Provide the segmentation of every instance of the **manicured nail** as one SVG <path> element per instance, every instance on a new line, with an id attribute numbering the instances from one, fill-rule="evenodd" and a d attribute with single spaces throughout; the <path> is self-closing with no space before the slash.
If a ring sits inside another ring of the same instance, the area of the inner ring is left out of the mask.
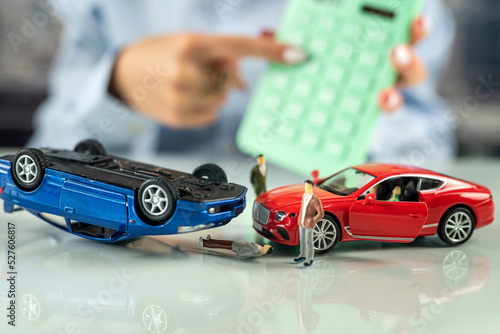
<path id="1" fill-rule="evenodd" d="M 397 94 L 396 93 L 391 91 L 392 92 L 388 92 L 385 98 L 385 102 L 386 106 L 388 109 L 392 109 L 396 107 L 399 102 L 399 98 Z"/>
<path id="2" fill-rule="evenodd" d="M 404 45 L 398 45 L 394 50 L 395 61 L 401 66 L 406 66 L 410 64 L 411 60 L 411 54 L 408 47 Z"/>
<path id="3" fill-rule="evenodd" d="M 297 64 L 303 62 L 307 59 L 307 55 L 301 50 L 297 48 L 293 47 L 288 47 L 286 48 L 285 48 L 282 55 L 283 61 L 287 64 L 292 65 Z"/>
<path id="4" fill-rule="evenodd" d="M 263 31 L 262 29 L 260 36 L 263 38 L 273 38 L 275 34 L 274 31 L 266 29 L 264 29 Z"/>

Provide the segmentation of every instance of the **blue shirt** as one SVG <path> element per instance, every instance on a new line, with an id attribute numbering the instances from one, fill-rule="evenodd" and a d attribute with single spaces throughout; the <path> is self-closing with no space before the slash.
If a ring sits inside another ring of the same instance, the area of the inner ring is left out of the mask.
<path id="1" fill-rule="evenodd" d="M 275 29 L 286 4 L 285 0 L 256 0 L 226 1 L 189 0 L 177 1 L 151 0 L 131 0 L 126 2 L 118 0 L 68 0 L 59 6 L 60 17 L 65 27 L 60 48 L 54 62 L 49 83 L 50 97 L 39 109 L 35 118 L 35 132 L 29 144 L 35 146 L 72 147 L 79 140 L 90 137 L 98 139 L 110 150 L 128 150 L 140 152 L 151 152 L 159 149 L 178 150 L 201 150 L 226 151 L 234 149 L 234 138 L 237 127 L 248 103 L 252 90 L 266 64 L 261 60 L 242 60 L 241 70 L 250 88 L 243 92 L 233 92 L 222 108 L 219 121 L 212 127 L 195 131 L 182 131 L 165 128 L 120 103 L 106 92 L 115 58 L 119 50 L 127 44 L 153 35 L 198 32 L 217 34 L 258 36 L 263 29 Z M 446 160 L 453 156 L 454 148 L 453 132 L 450 125 L 449 107 L 436 93 L 442 71 L 447 60 L 454 33 L 453 19 L 441 0 L 434 0 L 427 3 L 424 13 L 432 19 L 432 30 L 428 37 L 417 45 L 417 51 L 427 66 L 429 73 L 429 79 L 418 86 L 404 91 L 405 107 L 395 114 L 381 116 L 373 139 L 371 159 L 381 162 L 403 162 L 420 165 Z"/>

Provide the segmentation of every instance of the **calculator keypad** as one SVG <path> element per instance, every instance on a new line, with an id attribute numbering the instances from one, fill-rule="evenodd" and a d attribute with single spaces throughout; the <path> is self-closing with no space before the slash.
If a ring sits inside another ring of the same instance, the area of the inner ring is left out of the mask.
<path id="1" fill-rule="evenodd" d="M 410 22 L 416 15 L 410 13 L 403 16 L 404 11 L 399 9 L 393 21 L 365 16 L 361 10 L 359 1 L 345 0 L 290 0 L 291 9 L 287 13 L 276 37 L 283 42 L 298 46 L 309 54 L 308 62 L 296 66 L 270 65 L 240 130 L 240 134 L 250 143 L 261 129 L 267 129 L 275 135 L 272 141 L 262 144 L 255 153 L 265 153 L 275 162 L 302 172 L 328 165 L 342 167 L 362 162 L 369 145 L 369 139 L 379 111 L 377 105 L 378 92 L 394 83 L 396 75 L 389 61 L 389 54 L 396 42 L 404 43 L 408 35 L 400 33 L 398 17 Z M 396 0 L 388 3 L 400 3 L 400 8 L 410 5 L 409 11 L 417 13 L 424 0 Z M 388 6 L 387 0 L 371 0 L 370 5 Z M 299 157 L 298 161 L 293 160 L 292 154 Z"/>

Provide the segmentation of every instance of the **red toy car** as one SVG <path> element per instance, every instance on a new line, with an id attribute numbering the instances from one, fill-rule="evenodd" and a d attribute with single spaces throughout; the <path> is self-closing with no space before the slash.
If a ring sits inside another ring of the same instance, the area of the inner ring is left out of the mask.
<path id="1" fill-rule="evenodd" d="M 316 226 L 314 233 L 314 247 L 318 253 L 325 253 L 332 249 L 339 241 L 372 240 L 407 243 L 413 241 L 416 237 L 438 234 L 445 243 L 452 245 L 462 244 L 470 238 L 474 230 L 492 223 L 494 219 L 494 206 L 491 193 L 486 187 L 419 168 L 407 166 L 386 164 L 366 164 L 346 169 L 325 179 L 320 179 L 314 190 L 321 201 L 326 215 Z M 299 244 L 299 230 L 297 220 L 303 194 L 303 184 L 278 188 L 264 193 L 256 199 L 253 209 L 253 227 L 261 235 L 275 242 L 294 246 Z"/>

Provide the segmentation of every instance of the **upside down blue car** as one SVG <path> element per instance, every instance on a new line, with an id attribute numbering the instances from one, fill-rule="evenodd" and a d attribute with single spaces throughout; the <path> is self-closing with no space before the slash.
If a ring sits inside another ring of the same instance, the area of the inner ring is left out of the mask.
<path id="1" fill-rule="evenodd" d="M 197 168 L 190 174 L 107 155 L 101 144 L 93 140 L 87 140 L 78 144 L 73 151 L 63 150 L 24 148 L 14 155 L 8 155 L 0 158 L 0 197 L 4 202 L 4 210 L 9 213 L 20 209 L 24 209 L 55 226 L 76 235 L 105 242 L 114 242 L 146 235 L 163 235 L 190 232 L 222 226 L 229 222 L 245 209 L 247 188 L 227 181 L 227 176 L 219 166 L 212 164 L 206 164 Z"/>

